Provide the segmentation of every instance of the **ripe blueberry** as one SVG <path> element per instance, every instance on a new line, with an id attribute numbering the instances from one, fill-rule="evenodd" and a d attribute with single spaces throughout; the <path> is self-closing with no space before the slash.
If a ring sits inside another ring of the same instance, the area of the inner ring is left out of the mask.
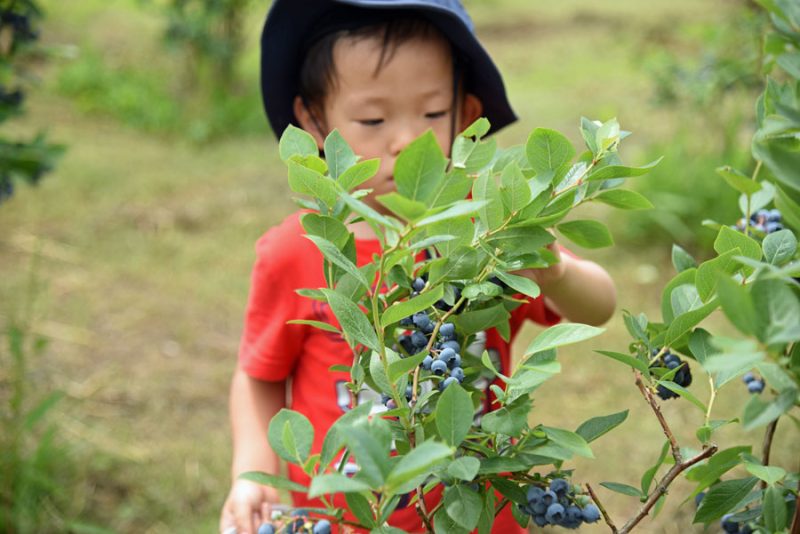
<path id="1" fill-rule="evenodd" d="M 743 375 L 742 379 L 745 384 L 752 382 L 755 378 L 754 374 L 752 372 L 748 372 Z"/>
<path id="2" fill-rule="evenodd" d="M 440 389 L 443 390 L 449 386 L 454 383 L 458 383 L 458 380 L 454 377 L 449 377 L 445 379 L 445 380 L 440 383 Z"/>
<path id="3" fill-rule="evenodd" d="M 458 353 L 460 350 L 460 345 L 457 341 L 453 340 L 449 340 L 444 342 L 441 345 L 442 349 L 450 348 L 455 351 L 454 352 Z"/>
<path id="4" fill-rule="evenodd" d="M 740 533 L 739 527 L 739 523 L 730 520 L 732 516 L 733 518 L 733 514 L 725 514 L 722 518 L 721 525 L 722 529 L 727 533 Z"/>
<path id="5" fill-rule="evenodd" d="M 452 323 L 444 323 L 440 326 L 439 333 L 443 338 L 451 338 L 455 333 L 455 325 Z"/>
<path id="6" fill-rule="evenodd" d="M 765 382 L 761 379 L 755 379 L 747 384 L 748 391 L 752 394 L 758 394 L 762 393 L 765 387 Z"/>
<path id="7" fill-rule="evenodd" d="M 431 367 L 434 361 L 432 357 L 428 355 L 423 359 L 422 364 L 422 369 L 430 371 Z"/>
<path id="8" fill-rule="evenodd" d="M 448 366 L 450 369 L 454 369 L 460 367 L 461 367 L 461 361 L 462 363 L 461 357 L 460 355 L 456 353 L 454 357 L 448 362 Z"/>
<path id="9" fill-rule="evenodd" d="M 583 520 L 588 523 L 592 523 L 598 521 L 601 515 L 598 507 L 593 504 L 588 504 L 582 511 Z"/>
<path id="10" fill-rule="evenodd" d="M 426 336 L 422 332 L 418 331 L 414 331 L 411 336 L 411 342 L 416 349 L 422 349 L 427 346 L 428 340 Z"/>
<path id="11" fill-rule="evenodd" d="M 564 506 L 558 503 L 554 503 L 549 506 L 545 515 L 548 522 L 556 524 L 561 522 L 564 518 L 565 514 L 565 510 Z"/>
<path id="12" fill-rule="evenodd" d="M 412 285 L 412 289 L 417 292 L 421 292 L 424 288 L 426 284 L 425 280 L 419 277 L 418 277 L 413 281 Z"/>
<path id="13" fill-rule="evenodd" d="M 317 522 L 314 526 L 312 530 L 313 534 L 331 534 L 331 523 L 327 520 L 324 519 Z"/>
<path id="14" fill-rule="evenodd" d="M 275 534 L 275 528 L 272 524 L 268 523 L 262 523 L 258 529 L 257 534 Z"/>
<path id="15" fill-rule="evenodd" d="M 527 499 L 530 504 L 535 504 L 541 501 L 544 491 L 543 489 L 537 486 L 532 485 L 528 487 L 527 494 Z"/>
<path id="16" fill-rule="evenodd" d="M 449 348 L 444 348 L 440 353 L 438 357 L 442 362 L 448 363 L 451 359 L 455 357 L 456 353 L 453 349 Z"/>
<path id="17" fill-rule="evenodd" d="M 553 492 L 559 497 L 566 495 L 570 488 L 569 484 L 566 480 L 559 478 L 551 480 L 549 489 Z"/>
<path id="18" fill-rule="evenodd" d="M 465 376 L 464 373 L 463 369 L 460 367 L 456 367 L 451 370 L 450 375 L 452 377 L 457 379 L 459 383 L 463 382 Z"/>
<path id="19" fill-rule="evenodd" d="M 554 503 L 556 503 L 559 497 L 551 490 L 546 490 L 542 496 L 542 502 L 548 507 Z"/>
<path id="20" fill-rule="evenodd" d="M 447 369 L 447 364 L 441 360 L 437 360 L 432 363 L 431 367 L 431 371 L 436 375 L 441 376 L 445 373 Z"/>

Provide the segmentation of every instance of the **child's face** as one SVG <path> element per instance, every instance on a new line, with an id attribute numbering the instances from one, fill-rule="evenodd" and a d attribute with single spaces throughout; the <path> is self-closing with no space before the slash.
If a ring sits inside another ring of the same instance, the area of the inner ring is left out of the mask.
<path id="1" fill-rule="evenodd" d="M 427 130 L 431 129 L 445 154 L 449 154 L 451 139 L 451 118 L 454 93 L 452 60 L 450 47 L 442 38 L 414 38 L 398 45 L 392 57 L 376 72 L 381 53 L 381 42 L 377 39 L 339 39 L 333 51 L 336 83 L 322 105 L 321 126 L 329 130 L 338 129 L 357 155 L 365 159 L 381 158 L 379 173 L 360 187 L 373 189 L 373 193 L 364 200 L 378 211 L 386 211 L 375 200 L 376 196 L 394 191 L 393 171 L 396 158 L 404 147 Z M 482 111 L 479 100 L 472 95 L 468 95 L 458 103 L 456 129 L 467 125 L 478 117 Z M 321 147 L 322 138 L 304 108 L 297 115 L 304 128 L 315 135 Z"/>

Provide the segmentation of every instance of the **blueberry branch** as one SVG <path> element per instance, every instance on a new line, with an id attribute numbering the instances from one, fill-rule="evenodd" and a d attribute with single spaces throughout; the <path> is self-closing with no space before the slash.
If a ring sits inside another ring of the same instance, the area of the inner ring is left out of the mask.
<path id="1" fill-rule="evenodd" d="M 625 523 L 621 530 L 613 532 L 620 534 L 626 534 L 632 530 L 640 521 L 646 517 L 662 496 L 666 494 L 669 486 L 677 476 L 690 467 L 716 453 L 717 449 L 717 445 L 711 445 L 700 453 L 692 458 L 684 462 L 679 460 L 678 457 L 675 458 L 676 462 L 657 484 L 654 490 L 649 496 L 639 511 L 635 516 Z"/>
<path id="2" fill-rule="evenodd" d="M 673 457 L 675 458 L 676 465 L 681 464 L 682 460 L 682 455 L 677 441 L 667 423 L 651 391 L 645 386 L 641 372 L 637 370 L 635 373 L 635 382 L 640 391 L 645 398 L 655 414 L 664 433 L 669 441 Z"/>
<path id="3" fill-rule="evenodd" d="M 775 419 L 766 427 L 764 438 L 762 445 L 762 465 L 767 466 L 769 465 L 771 449 L 773 439 L 779 419 Z M 766 489 L 767 485 L 766 481 L 761 480 L 761 489 Z"/>
<path id="4" fill-rule="evenodd" d="M 613 534 L 617 534 L 618 530 L 613 521 L 600 501 L 598 497 L 591 486 L 587 482 L 586 486 L 589 493 L 591 497 L 594 502 L 598 507 L 606 523 L 610 528 Z"/>

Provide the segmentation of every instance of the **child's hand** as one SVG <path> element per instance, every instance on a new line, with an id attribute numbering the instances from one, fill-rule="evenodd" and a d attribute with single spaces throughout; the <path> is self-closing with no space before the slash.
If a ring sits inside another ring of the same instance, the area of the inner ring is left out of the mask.
<path id="1" fill-rule="evenodd" d="M 271 515 L 271 506 L 280 502 L 278 491 L 247 480 L 236 480 L 233 484 L 222 510 L 219 527 L 220 533 L 230 533 L 234 527 L 237 534 L 255 534 L 261 523 L 270 521 Z"/>
<path id="2" fill-rule="evenodd" d="M 547 244 L 547 248 L 553 255 L 557 261 L 546 268 L 532 269 L 524 269 L 514 273 L 531 279 L 538 284 L 546 295 L 548 287 L 552 287 L 563 279 L 566 272 L 566 265 L 563 259 L 560 249 L 555 243 Z"/>

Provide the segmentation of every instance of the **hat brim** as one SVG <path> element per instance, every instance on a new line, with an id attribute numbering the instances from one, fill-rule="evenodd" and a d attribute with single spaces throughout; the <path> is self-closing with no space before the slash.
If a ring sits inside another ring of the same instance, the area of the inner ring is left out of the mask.
<path id="1" fill-rule="evenodd" d="M 323 16 L 337 4 L 374 9 L 406 9 L 420 12 L 433 23 L 453 45 L 467 63 L 466 67 L 469 78 L 469 90 L 479 98 L 483 106 L 483 114 L 491 123 L 490 134 L 514 122 L 517 118 L 508 100 L 500 72 L 467 23 L 449 8 L 418 0 L 302 0 L 275 0 L 265 22 L 261 38 L 261 89 L 264 108 L 273 131 L 279 136 L 290 124 L 299 126 L 293 111 L 294 99 L 299 94 L 298 83 L 305 38 L 318 19 Z"/>

